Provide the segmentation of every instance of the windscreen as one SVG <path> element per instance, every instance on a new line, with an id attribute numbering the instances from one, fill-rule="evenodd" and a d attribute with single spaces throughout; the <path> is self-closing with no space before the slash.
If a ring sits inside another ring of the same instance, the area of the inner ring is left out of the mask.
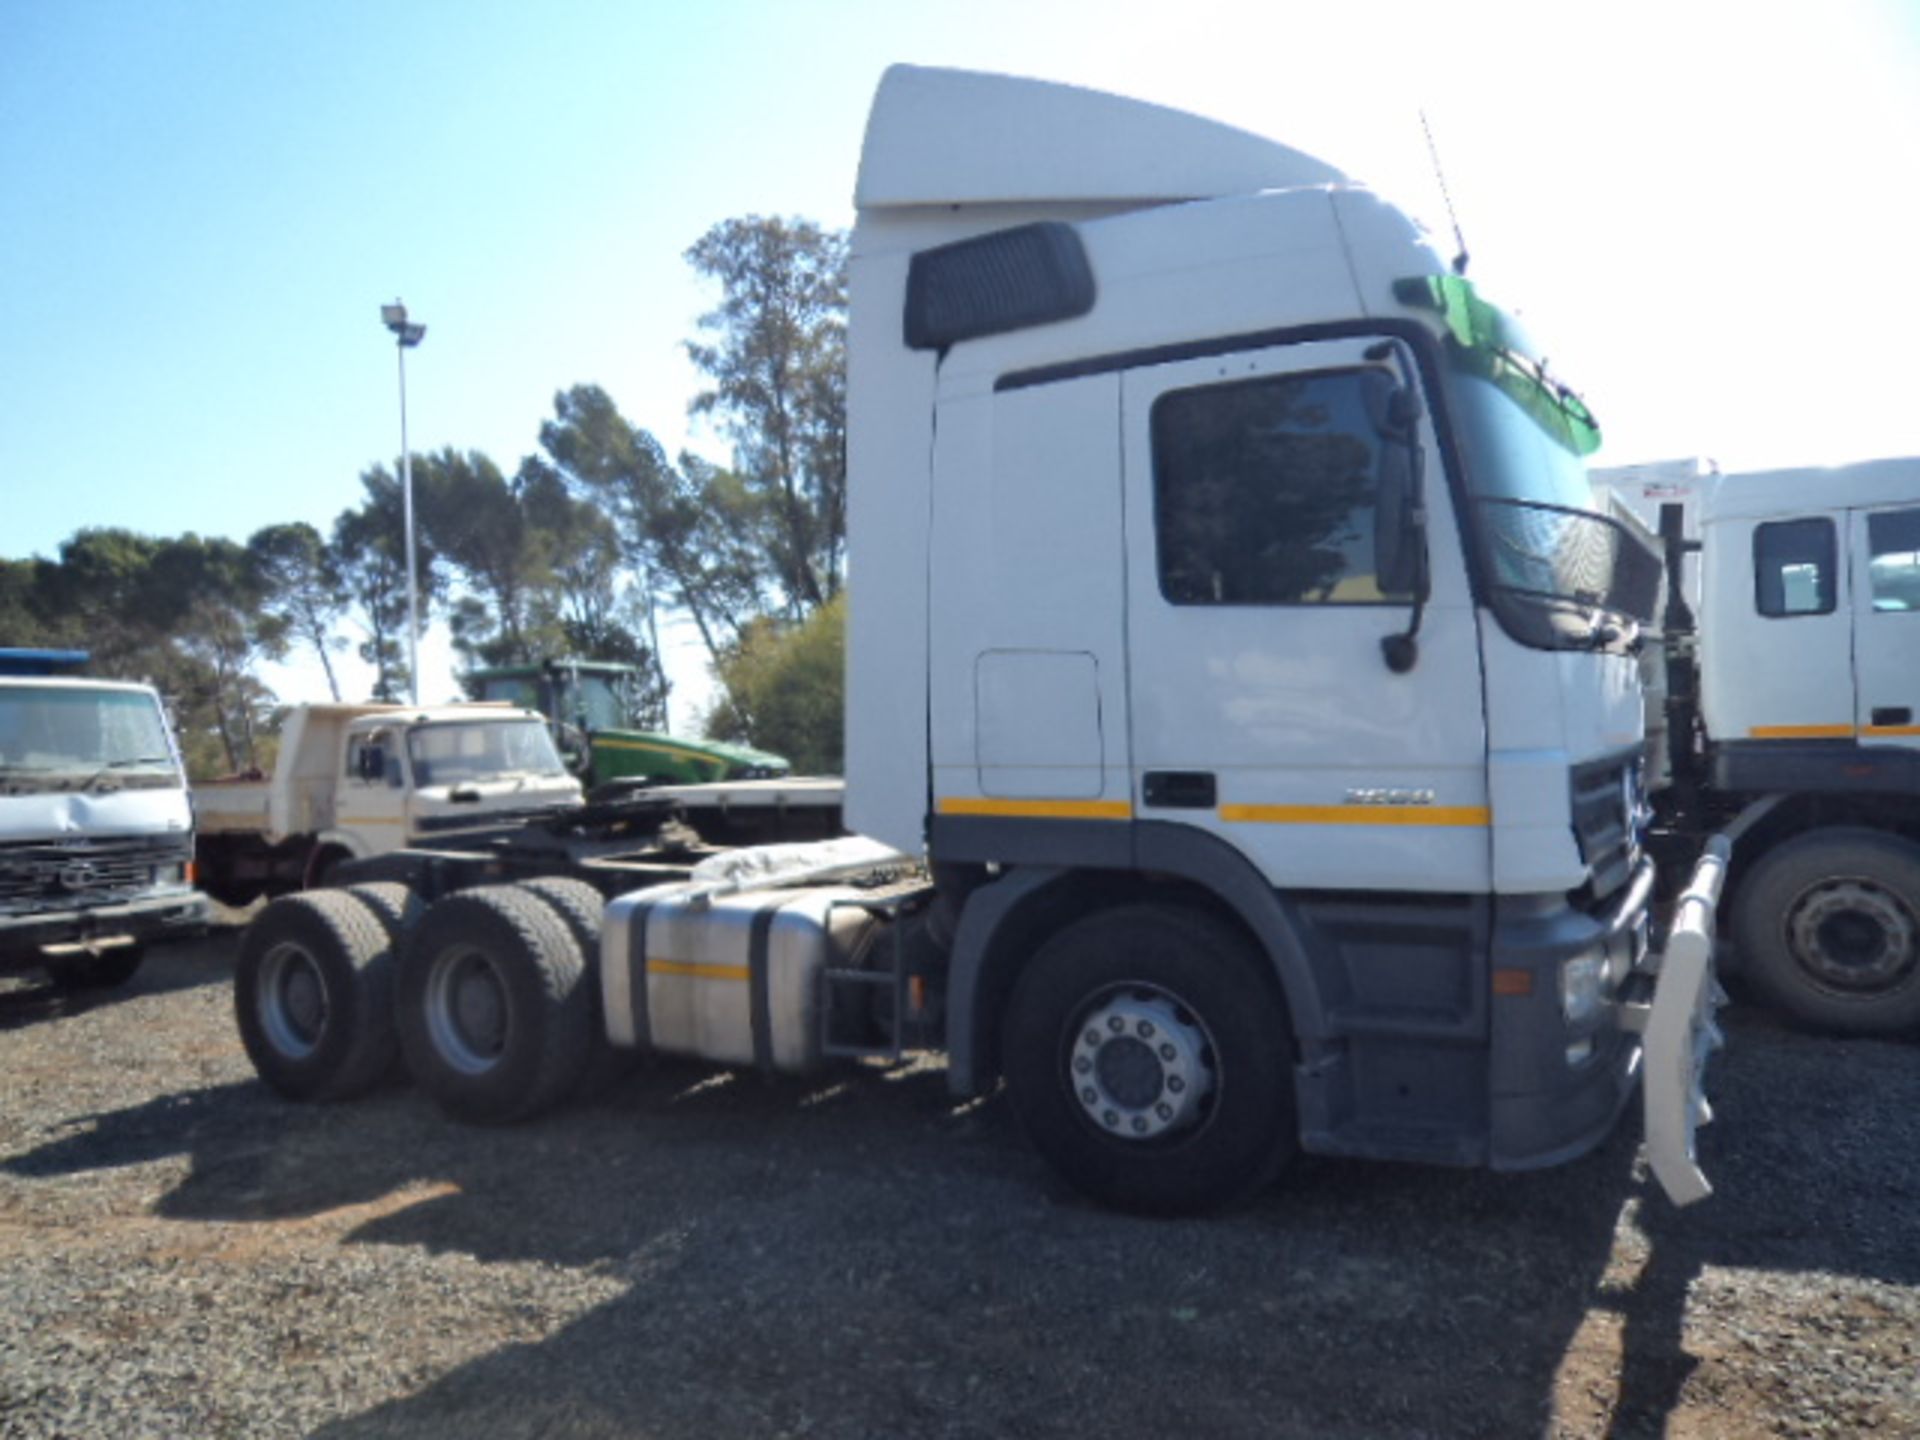
<path id="1" fill-rule="evenodd" d="M 1594 512 L 1583 459 L 1601 443 L 1598 423 L 1577 395 L 1550 375 L 1519 328 L 1456 276 L 1434 276 L 1399 282 L 1395 291 L 1403 300 L 1439 311 L 1447 326 L 1447 395 L 1465 465 L 1471 523 L 1497 611 L 1509 632 L 1527 643 L 1555 648 L 1593 643 L 1605 632 L 1601 614 L 1644 623 L 1652 617 L 1660 577 L 1659 559 L 1617 523 Z"/>
<path id="2" fill-rule="evenodd" d="M 583 724 L 591 731 L 624 728 L 629 724 L 625 676 L 588 673 L 580 673 L 572 691 L 568 719 Z"/>
<path id="3" fill-rule="evenodd" d="M 13 793 L 35 788 L 68 789 L 111 783 L 128 787 L 174 786 L 180 779 L 157 699 L 145 691 L 98 690 L 56 686 L 0 686 L 0 783 Z"/>
<path id="4" fill-rule="evenodd" d="M 408 733 L 408 750 L 416 785 L 420 788 L 515 778 L 565 777 L 566 772 L 544 724 L 535 719 L 466 722 L 415 727 Z"/>

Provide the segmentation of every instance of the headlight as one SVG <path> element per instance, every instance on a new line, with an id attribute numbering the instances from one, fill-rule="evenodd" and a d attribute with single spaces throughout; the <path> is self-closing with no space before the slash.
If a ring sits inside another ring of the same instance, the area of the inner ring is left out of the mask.
<path id="1" fill-rule="evenodd" d="M 1579 955 L 1562 963 L 1560 988 L 1563 1015 L 1568 1024 L 1577 1025 L 1592 1019 L 1601 1007 L 1605 969 L 1605 955 L 1603 951 Z"/>

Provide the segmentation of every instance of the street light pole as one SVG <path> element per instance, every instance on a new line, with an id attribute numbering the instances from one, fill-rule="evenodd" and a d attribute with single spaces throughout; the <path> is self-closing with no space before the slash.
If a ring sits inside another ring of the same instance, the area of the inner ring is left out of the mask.
<path id="1" fill-rule="evenodd" d="M 411 456 L 407 430 L 405 356 L 408 349 L 418 346 L 427 331 L 425 325 L 409 323 L 406 307 L 397 299 L 393 304 L 381 306 L 382 321 L 395 336 L 398 357 L 404 530 L 408 594 L 408 662 L 411 700 L 417 705 L 419 701 L 418 650 L 419 632 L 417 569 L 411 472 Z"/>

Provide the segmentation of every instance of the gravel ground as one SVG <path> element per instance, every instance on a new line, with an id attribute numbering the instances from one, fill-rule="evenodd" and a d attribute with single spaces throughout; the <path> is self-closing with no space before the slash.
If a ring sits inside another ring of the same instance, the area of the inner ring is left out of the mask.
<path id="1" fill-rule="evenodd" d="M 127 991 L 78 1004 L 25 981 L 0 985 L 0 1436 L 27 1436 L 943 1436 L 1913 1435 L 1920 1432 L 1920 1061 L 1916 1045 L 1821 1041 L 1736 1010 L 1712 1080 L 1720 1120 L 1703 1137 L 1717 1197 L 1680 1214 L 1649 1188 L 1631 1125 L 1589 1160 L 1529 1177 L 1307 1160 L 1253 1206 L 1204 1222 L 1149 1222 L 1092 1210 L 1059 1190 L 997 1103 L 955 1107 L 933 1065 L 800 1085 L 668 1064 L 640 1072 L 603 1098 L 514 1130 L 460 1128 L 402 1086 L 345 1107 L 292 1107 L 255 1082 L 230 1019 L 231 933 L 156 954 Z"/>

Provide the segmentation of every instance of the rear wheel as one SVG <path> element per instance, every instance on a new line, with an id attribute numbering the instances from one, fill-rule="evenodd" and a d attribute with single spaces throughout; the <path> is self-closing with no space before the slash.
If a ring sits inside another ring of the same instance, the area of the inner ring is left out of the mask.
<path id="1" fill-rule="evenodd" d="M 403 949 L 406 939 L 426 914 L 428 907 L 410 886 L 397 882 L 366 882 L 345 887 L 343 892 L 357 899 L 371 911 L 383 926 L 397 954 Z"/>
<path id="2" fill-rule="evenodd" d="M 396 1046 L 393 1016 L 394 951 L 378 917 L 359 900 L 343 892 L 324 891 L 290 895 L 272 902 L 251 922 L 242 938 L 235 974 L 236 1017 L 242 1041 L 259 1075 L 270 1087 L 289 1099 L 322 1101 L 348 1098 L 369 1089 L 393 1062 Z"/>
<path id="3" fill-rule="evenodd" d="M 1791 1017 L 1815 1028 L 1851 1034 L 1893 1034 L 1920 1026 L 1920 845 L 1886 832 L 1851 827 L 1812 831 L 1785 843 L 1764 858 L 1745 879 L 1734 907 L 1735 936 L 1748 974 L 1765 996 Z"/>
<path id="4" fill-rule="evenodd" d="M 589 1043 L 590 1055 L 578 1088 L 580 1094 L 594 1095 L 616 1082 L 633 1067 L 637 1052 L 614 1045 L 607 1037 L 604 1019 L 604 996 L 599 970 L 599 934 L 606 899 L 597 888 L 584 881 L 566 877 L 541 877 L 521 882 L 520 887 L 548 904 L 567 926 L 582 954 L 585 970 L 584 983 L 591 995 L 592 1033 Z"/>
<path id="5" fill-rule="evenodd" d="M 594 1009 L 580 950 L 562 919 L 541 899 L 512 886 L 490 886 L 458 893 L 436 903 L 411 937 L 401 969 L 397 1005 L 402 1048 L 415 1081 L 456 1118 L 487 1124 L 523 1119 L 560 1100 L 578 1084 L 589 1060 Z"/>
<path id="6" fill-rule="evenodd" d="M 1093 915 L 1058 933 L 1039 950 L 1013 992 L 1002 1033 L 1002 1057 L 1011 1103 L 1035 1146 L 1073 1187 L 1103 1204 L 1146 1213 L 1181 1215 L 1239 1199 L 1271 1180 L 1295 1149 L 1290 1028 L 1276 982 L 1262 971 L 1265 961 L 1241 935 L 1205 912 L 1156 906 L 1132 906 Z"/>

